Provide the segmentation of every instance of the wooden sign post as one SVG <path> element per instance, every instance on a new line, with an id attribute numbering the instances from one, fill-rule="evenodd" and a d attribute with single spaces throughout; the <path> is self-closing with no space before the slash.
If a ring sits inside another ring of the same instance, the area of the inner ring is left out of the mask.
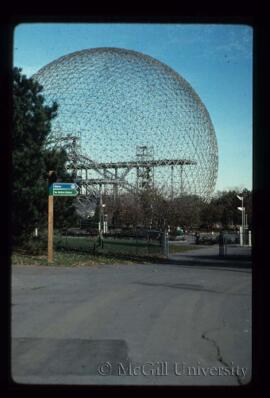
<path id="1" fill-rule="evenodd" d="M 79 186 L 75 183 L 60 183 L 62 182 L 56 183 L 57 177 L 55 171 L 49 171 L 48 176 L 48 262 L 49 264 L 53 263 L 53 247 L 54 225 L 54 196 L 65 196 L 74 197 L 78 195 L 79 191 L 78 192 Z"/>
<path id="2" fill-rule="evenodd" d="M 49 264 L 53 262 L 53 232 L 54 234 L 53 227 L 54 206 L 54 196 L 49 194 L 48 199 L 48 262 Z"/>
<path id="3" fill-rule="evenodd" d="M 56 182 L 57 178 L 56 173 L 53 169 L 48 172 L 48 262 L 50 265 L 53 261 L 53 242 L 54 228 L 53 224 L 54 218 L 54 206 L 53 187 L 53 183 Z"/>

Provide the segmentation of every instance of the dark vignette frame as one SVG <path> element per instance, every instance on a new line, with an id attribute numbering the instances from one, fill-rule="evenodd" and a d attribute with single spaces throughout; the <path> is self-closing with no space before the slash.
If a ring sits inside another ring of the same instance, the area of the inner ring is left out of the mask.
<path id="1" fill-rule="evenodd" d="M 254 224 L 253 228 L 254 244 L 252 252 L 253 269 L 252 273 L 253 291 L 252 303 L 253 307 L 252 315 L 253 321 L 253 361 L 252 380 L 250 384 L 240 387 L 166 387 L 170 390 L 183 390 L 187 393 L 191 390 L 213 390 L 217 393 L 220 389 L 228 392 L 241 389 L 254 391 L 267 384 L 267 368 L 265 346 L 267 337 L 266 324 L 267 315 L 266 311 L 267 287 L 269 268 L 269 217 L 268 205 L 270 196 L 270 179 L 268 174 L 269 140 L 269 114 L 270 105 L 269 94 L 269 58 L 267 54 L 270 45 L 268 21 L 260 16 L 232 16 L 228 17 L 206 16 L 180 16 L 176 14 L 167 16 L 154 15 L 146 16 L 133 16 L 98 13 L 91 16 L 81 12 L 76 15 L 63 14 L 58 16 L 47 14 L 35 15 L 30 11 L 11 13 L 1 25 L 0 59 L 1 63 L 1 82 L 0 91 L 1 101 L 0 114 L 2 127 L 0 138 L 1 158 L 1 185 L 3 189 L 1 197 L 2 206 L 1 223 L 1 258 L 1 298 L 2 320 L 1 351 L 5 355 L 1 355 L 2 363 L 0 377 L 2 386 L 11 390 L 61 390 L 65 389 L 74 390 L 85 390 L 87 386 L 42 386 L 20 385 L 13 382 L 11 378 L 10 349 L 10 329 L 11 269 L 10 256 L 11 252 L 10 239 L 11 230 L 10 225 L 12 207 L 11 203 L 12 189 L 10 178 L 12 164 L 11 141 L 12 100 L 11 91 L 11 76 L 13 49 L 13 33 L 17 24 L 25 22 L 105 22 L 194 23 L 212 23 L 243 24 L 250 25 L 254 30 L 253 84 L 253 198 Z M 140 386 L 131 388 L 136 390 L 163 390 L 165 387 Z M 117 386 L 89 386 L 88 389 L 119 389 Z M 123 386 L 120 389 L 127 389 L 131 387 Z"/>

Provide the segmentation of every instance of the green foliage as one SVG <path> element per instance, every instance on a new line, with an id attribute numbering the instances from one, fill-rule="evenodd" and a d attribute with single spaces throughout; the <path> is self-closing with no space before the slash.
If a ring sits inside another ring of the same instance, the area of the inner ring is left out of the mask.
<path id="1" fill-rule="evenodd" d="M 23 240 L 21 241 L 19 246 L 21 250 L 22 250 L 27 253 L 32 253 L 30 254 L 37 255 L 46 254 L 47 252 L 47 232 L 43 231 L 38 233 L 40 234 L 36 237 L 33 236 L 33 234 L 27 234 L 25 235 Z"/>
<path id="2" fill-rule="evenodd" d="M 169 201 L 168 220 L 169 225 L 173 228 L 180 226 L 187 226 L 198 225 L 200 222 L 200 212 L 203 205 L 202 200 L 198 196 L 194 195 L 183 195 L 174 199 Z"/>
<path id="3" fill-rule="evenodd" d="M 248 223 L 251 227 L 252 219 L 252 192 L 246 189 L 242 190 L 234 190 L 218 192 L 214 198 L 210 202 L 202 207 L 200 216 L 201 218 L 201 223 L 210 225 L 216 223 L 220 223 L 224 228 L 234 225 L 241 225 L 241 212 L 236 208 L 241 207 L 241 202 L 236 195 L 243 196 L 244 200 L 244 206 L 246 210 L 248 217 Z"/>
<path id="4" fill-rule="evenodd" d="M 70 197 L 54 197 L 54 227 L 60 229 L 64 229 L 76 225 L 78 221 L 78 218 L 75 212 L 75 209 L 73 205 L 74 198 Z M 66 171 L 64 166 L 67 160 L 67 156 L 65 150 L 59 150 L 54 149 L 45 151 L 43 155 L 45 164 L 46 178 L 48 170 L 55 170 L 57 177 L 57 181 L 64 182 L 73 182 L 70 175 Z M 45 199 L 46 201 L 45 206 L 47 206 L 47 193 Z"/>
<path id="5" fill-rule="evenodd" d="M 32 239 L 32 233 L 36 225 L 40 228 L 46 226 L 47 222 L 48 190 L 47 184 L 48 170 L 54 170 L 58 173 L 58 177 L 65 182 L 68 177 L 64 170 L 64 166 L 66 159 L 66 155 L 64 151 L 51 150 L 46 149 L 47 140 L 50 133 L 51 125 L 51 121 L 57 116 L 57 104 L 46 105 L 42 93 L 42 86 L 32 79 L 27 77 L 21 73 L 21 69 L 14 67 L 13 74 L 13 122 L 12 145 L 12 234 L 13 244 L 21 244 L 27 242 Z M 56 209 L 59 210 L 57 218 L 65 217 L 69 218 L 75 213 L 66 208 L 66 204 L 71 205 L 70 201 L 66 201 L 61 198 L 63 203 L 56 203 Z M 33 245 L 39 245 L 37 240 Z"/>
<path id="6" fill-rule="evenodd" d="M 40 215 L 40 207 L 43 207 L 40 200 L 46 192 L 46 187 L 44 180 L 45 163 L 42 154 L 45 142 L 50 130 L 50 122 L 56 115 L 58 105 L 54 104 L 50 107 L 44 105 L 44 100 L 41 94 L 42 88 L 39 84 L 28 78 L 22 74 L 20 69 L 14 67 L 13 74 L 13 123 L 12 146 L 12 199 L 13 203 L 12 220 L 12 237 L 15 242 L 22 240 L 29 234 L 34 225 L 38 222 Z"/>
<path id="7" fill-rule="evenodd" d="M 145 225 L 146 227 L 157 228 L 162 228 L 164 224 L 164 221 L 167 217 L 167 201 L 163 197 L 163 195 L 159 192 L 157 188 L 148 188 L 141 193 L 139 198 L 140 212 L 140 223 Z"/>
<path id="8" fill-rule="evenodd" d="M 109 224 L 113 225 L 116 218 L 118 226 L 129 225 L 141 225 L 147 228 L 154 228 L 162 229 L 169 225 L 172 233 L 174 233 L 177 226 L 182 226 L 187 228 L 203 226 L 212 230 L 215 224 L 220 224 L 225 228 L 241 224 L 241 212 L 236 208 L 242 205 L 236 195 L 244 195 L 244 206 L 248 215 L 248 223 L 251 227 L 252 215 L 252 192 L 246 189 L 242 191 L 236 190 L 218 192 L 209 203 L 205 203 L 201 198 L 195 195 L 182 195 L 178 197 L 165 199 L 163 194 L 156 189 L 148 188 L 140 192 L 138 199 L 128 193 L 119 195 L 117 207 L 109 197 L 105 199 L 106 205 L 106 211 L 109 216 Z M 98 206 L 95 213 L 98 218 Z"/>

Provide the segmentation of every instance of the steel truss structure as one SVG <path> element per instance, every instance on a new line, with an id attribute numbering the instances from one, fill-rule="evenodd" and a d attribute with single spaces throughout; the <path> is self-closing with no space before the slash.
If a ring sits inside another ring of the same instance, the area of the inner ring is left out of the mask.
<path id="1" fill-rule="evenodd" d="M 189 84 L 179 75 L 166 65 L 146 55 L 134 51 L 114 48 L 99 48 L 80 51 L 64 56 L 43 67 L 33 78 L 43 86 L 43 94 L 47 103 L 57 102 L 59 106 L 58 115 L 52 122 L 50 145 L 57 145 L 66 149 L 68 156 L 67 168 L 82 188 L 81 193 L 86 194 L 93 191 L 95 186 L 111 191 L 116 198 L 120 190 L 136 193 L 148 187 L 156 188 L 167 197 L 175 197 L 185 193 L 198 195 L 208 201 L 216 184 L 218 165 L 218 152 L 215 132 L 209 115 L 201 100 Z"/>

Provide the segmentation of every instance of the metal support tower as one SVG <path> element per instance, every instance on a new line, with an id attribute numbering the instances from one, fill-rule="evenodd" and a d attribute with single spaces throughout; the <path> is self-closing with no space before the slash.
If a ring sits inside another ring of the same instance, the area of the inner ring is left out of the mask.
<path id="1" fill-rule="evenodd" d="M 140 188 L 148 188 L 153 187 L 154 173 L 153 171 L 154 169 L 150 162 L 154 160 L 154 151 L 153 146 L 150 146 L 145 145 L 141 146 L 137 146 L 136 149 L 136 158 L 138 163 L 137 174 L 137 186 Z"/>

